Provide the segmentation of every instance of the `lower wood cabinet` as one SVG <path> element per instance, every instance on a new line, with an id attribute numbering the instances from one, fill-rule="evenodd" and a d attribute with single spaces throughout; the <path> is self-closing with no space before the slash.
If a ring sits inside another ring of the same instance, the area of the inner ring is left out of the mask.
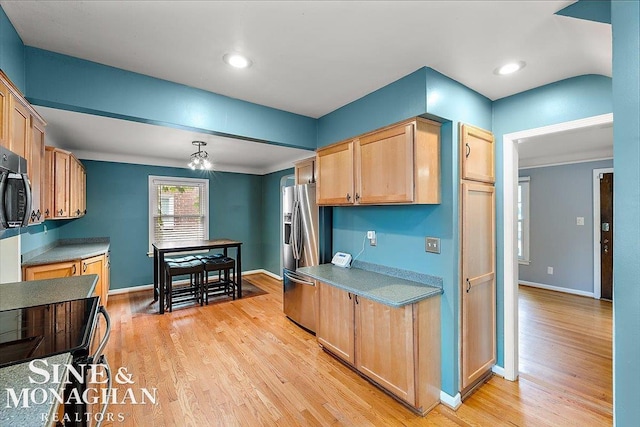
<path id="1" fill-rule="evenodd" d="M 440 296 L 433 297 L 401 307 L 390 307 L 321 282 L 318 286 L 319 308 L 319 319 L 317 331 L 318 342 L 326 350 L 350 365 L 373 382 L 422 413 L 426 413 L 439 403 L 440 385 Z"/>
<path id="2" fill-rule="evenodd" d="M 78 260 L 23 267 L 23 280 L 27 281 L 69 277 L 83 275 L 96 274 L 98 277 L 93 296 L 100 296 L 100 304 L 106 306 L 110 287 L 109 270 L 110 266 L 108 253 Z"/>

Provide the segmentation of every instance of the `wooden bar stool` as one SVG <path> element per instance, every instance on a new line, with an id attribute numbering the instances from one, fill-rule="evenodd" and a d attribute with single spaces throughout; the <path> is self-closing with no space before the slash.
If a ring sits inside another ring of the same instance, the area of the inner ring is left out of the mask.
<path id="1" fill-rule="evenodd" d="M 165 297 L 167 311 L 171 312 L 174 304 L 192 301 L 198 302 L 203 305 L 202 285 L 201 281 L 204 271 L 204 264 L 197 258 L 192 260 L 184 261 L 169 260 L 165 261 L 166 287 L 165 291 L 166 299 Z M 175 287 L 173 285 L 173 276 L 189 275 L 190 279 L 188 284 Z"/>
<path id="2" fill-rule="evenodd" d="M 216 255 L 198 256 L 203 265 L 204 271 L 203 270 L 202 288 L 203 296 L 207 305 L 209 295 L 231 295 L 235 300 L 235 259 L 217 254 Z M 218 276 L 217 281 L 209 283 L 209 272 L 218 272 Z"/>

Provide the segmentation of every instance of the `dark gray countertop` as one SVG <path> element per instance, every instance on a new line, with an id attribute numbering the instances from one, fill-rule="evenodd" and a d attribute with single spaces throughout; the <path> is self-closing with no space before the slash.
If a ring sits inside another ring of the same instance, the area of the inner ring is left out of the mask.
<path id="1" fill-rule="evenodd" d="M 61 262 L 78 260 L 107 253 L 109 250 L 110 244 L 108 238 L 91 238 L 89 239 L 77 239 L 61 240 L 50 246 L 46 247 L 24 254 L 23 253 L 22 266 L 24 267 Z"/>
<path id="2" fill-rule="evenodd" d="M 76 299 L 85 298 L 93 294 L 98 279 L 98 275 L 85 275 L 63 278 L 51 279 L 0 284 L 0 310 L 9 310 L 18 308 L 59 302 Z"/>
<path id="3" fill-rule="evenodd" d="M 390 273 L 395 274 L 394 276 L 380 273 L 386 269 L 378 267 L 373 267 L 369 264 L 361 263 L 360 267 L 371 268 L 367 270 L 360 268 L 343 268 L 328 264 L 311 267 L 303 267 L 296 271 L 300 273 L 334 286 L 380 303 L 394 307 L 399 307 L 417 302 L 424 299 L 443 294 L 441 278 L 416 273 L 415 278 L 421 281 L 412 280 L 402 277 L 396 277 L 399 270 L 390 269 Z M 409 271 L 404 277 L 412 277 Z"/>
<path id="4" fill-rule="evenodd" d="M 7 310 L 36 305 L 61 302 L 74 299 L 85 298 L 92 295 L 98 279 L 97 274 L 64 278 L 19 282 L 0 284 L 0 310 Z M 51 420 L 58 407 L 58 401 L 49 401 L 40 405 L 29 402 L 29 408 L 7 406 L 8 393 L 6 389 L 13 389 L 18 397 L 23 388 L 31 390 L 35 387 L 47 389 L 52 388 L 60 392 L 65 384 L 30 384 L 28 375 L 34 375 L 29 368 L 29 362 L 24 363 L 0 368 L 0 422 L 0 426 L 48 426 L 53 423 L 44 421 Z M 52 372 L 52 364 L 64 365 L 70 363 L 72 358 L 69 352 L 41 359 L 48 361 L 48 371 Z M 62 376 L 66 375 L 66 370 L 59 372 Z M 42 363 L 37 367 L 44 368 Z"/>
<path id="5" fill-rule="evenodd" d="M 37 404 L 32 401 L 29 394 L 28 407 L 22 407 L 22 399 L 16 408 L 13 400 L 8 394 L 7 389 L 13 390 L 18 398 L 24 388 L 29 392 L 35 388 L 42 388 L 48 391 L 50 388 L 56 390 L 60 396 L 64 387 L 64 383 L 30 384 L 29 375 L 39 381 L 41 377 L 33 373 L 29 368 L 29 361 L 0 369 L 0 406 L 0 426 L 47 426 L 52 425 L 51 421 L 45 422 L 52 419 L 58 408 L 58 401 L 53 400 L 52 393 L 48 393 L 50 400 L 42 404 Z M 46 367 L 43 362 L 39 362 L 37 367 L 48 371 L 52 377 L 54 365 L 60 365 L 59 372 L 61 378 L 66 378 L 66 365 L 71 363 L 72 357 L 69 352 L 41 359 L 47 362 Z"/>

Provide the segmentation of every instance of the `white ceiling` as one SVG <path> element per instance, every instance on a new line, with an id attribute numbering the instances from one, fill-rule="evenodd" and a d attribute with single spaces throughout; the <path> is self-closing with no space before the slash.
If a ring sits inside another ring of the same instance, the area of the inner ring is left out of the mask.
<path id="1" fill-rule="evenodd" d="M 611 25 L 553 15 L 574 1 L 317 1 L 313 2 L 243 1 L 208 2 L 180 1 L 0 1 L 1 5 L 26 45 L 37 47 L 184 84 L 240 99 L 312 117 L 320 117 L 424 66 L 429 66 L 492 99 L 496 99 L 566 78 L 586 74 L 611 75 Z M 89 134 L 89 140 L 76 137 L 74 128 L 70 126 L 59 132 L 69 139 L 59 141 L 62 146 L 90 151 L 101 149 Z M 249 69 L 238 71 L 224 64 L 221 57 L 230 50 L 247 54 L 254 63 Z M 497 76 L 493 69 L 510 60 L 523 60 L 528 64 L 522 71 L 510 76 Z M 170 158 L 175 155 L 160 148 L 172 142 L 155 133 L 154 151 L 162 158 Z M 123 134 L 122 144 L 111 143 L 111 149 L 124 155 L 130 147 Z M 52 129 L 58 126 L 51 115 L 44 115 Z M 181 147 L 191 141 L 180 140 Z"/>
<path id="2" fill-rule="evenodd" d="M 613 159 L 613 124 L 608 124 L 589 127 L 576 130 L 560 132 L 520 140 L 518 146 L 519 168 L 527 168 L 606 159 Z"/>
<path id="3" fill-rule="evenodd" d="M 314 156 L 314 152 L 310 151 L 224 137 L 184 130 L 49 108 L 36 106 L 36 110 L 48 121 L 46 132 L 46 144 L 70 150 L 79 158 L 83 159 L 186 168 L 191 154 L 198 149 L 190 143 L 196 140 L 207 142 L 206 150 L 213 161 L 213 169 L 217 171 L 226 171 L 261 175 L 291 167 L 294 161 Z"/>

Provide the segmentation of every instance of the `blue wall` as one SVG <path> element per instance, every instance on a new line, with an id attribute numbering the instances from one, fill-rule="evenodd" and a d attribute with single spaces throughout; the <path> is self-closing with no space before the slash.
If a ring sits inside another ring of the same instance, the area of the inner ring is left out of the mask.
<path id="1" fill-rule="evenodd" d="M 26 46 L 26 78 L 29 83 L 27 97 L 32 104 L 111 117 L 236 137 L 307 149 L 316 149 L 316 120 L 311 118 L 219 95 L 214 93 L 60 54 Z"/>
<path id="2" fill-rule="evenodd" d="M 498 365 L 504 366 L 504 259 L 503 243 L 504 239 L 503 194 L 503 136 L 509 133 L 551 125 L 612 112 L 611 79 L 605 76 L 585 75 L 564 80 L 498 100 L 493 103 L 493 131 L 496 143 L 496 199 L 497 213 L 496 217 L 497 265 L 497 344 Z"/>
<path id="3" fill-rule="evenodd" d="M 333 209 L 333 251 L 344 251 L 356 256 L 362 249 L 363 240 L 367 230 L 376 230 L 378 245 L 372 248 L 366 242 L 364 252 L 359 256 L 359 260 L 443 277 L 444 293 L 442 297 L 442 389 L 453 397 L 458 391 L 458 300 L 459 296 L 458 263 L 458 161 L 457 144 L 458 122 L 462 121 L 488 129 L 491 129 L 491 102 L 486 98 L 429 68 L 421 68 L 415 72 L 343 107 L 319 119 L 318 123 L 319 147 L 417 115 L 431 118 L 441 122 L 441 157 L 442 201 L 440 205 L 338 207 Z M 441 237 L 441 254 L 427 254 L 424 249 L 426 236 Z"/>
<path id="4" fill-rule="evenodd" d="M 262 176 L 262 246 L 263 262 L 261 267 L 281 277 L 280 262 L 281 244 L 282 240 L 280 232 L 281 222 L 280 210 L 281 208 L 281 197 L 280 184 L 282 177 L 294 174 L 294 169 L 292 168 Z"/>
<path id="5" fill-rule="evenodd" d="M 520 170 L 518 175 L 530 177 L 530 265 L 519 264 L 519 279 L 526 281 L 590 293 L 594 292 L 593 267 L 593 170 L 601 168 L 613 168 L 613 160 L 600 161 Z M 584 226 L 576 226 L 576 217 L 584 217 Z M 548 265 L 554 268 L 553 276 L 546 273 Z"/>
<path id="6" fill-rule="evenodd" d="M 260 216 L 262 209 L 262 176 L 219 172 L 192 171 L 188 169 L 160 167 L 83 160 L 87 175 L 87 213 L 84 217 L 70 221 L 59 229 L 59 238 L 102 237 L 111 237 L 111 288 L 116 289 L 153 283 L 153 273 L 152 258 L 147 257 L 149 237 L 148 175 L 154 175 L 199 178 L 209 178 L 210 237 L 225 237 L 243 241 L 242 252 L 243 270 L 262 269 L 262 226 Z"/>
<path id="7" fill-rule="evenodd" d="M 0 6 L 0 67 L 21 92 L 25 93 L 26 89 L 25 70 L 25 47 L 21 39 L 2 8 Z"/>
<path id="8" fill-rule="evenodd" d="M 613 46 L 614 156 L 616 175 L 614 182 L 614 324 L 614 420 L 617 426 L 635 426 L 640 418 L 640 400 L 638 396 L 638 385 L 640 381 L 640 288 L 637 281 L 640 276 L 640 76 L 640 5 L 638 1 L 628 2 L 612 1 Z"/>

